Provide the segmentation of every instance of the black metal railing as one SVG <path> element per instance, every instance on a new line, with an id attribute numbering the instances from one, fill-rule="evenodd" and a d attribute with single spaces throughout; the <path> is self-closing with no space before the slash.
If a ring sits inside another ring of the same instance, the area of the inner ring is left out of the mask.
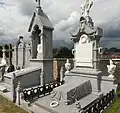
<path id="1" fill-rule="evenodd" d="M 48 84 L 47 84 L 43 86 L 38 86 L 33 88 L 25 89 L 22 91 L 23 95 L 23 99 L 26 101 L 30 101 L 34 99 L 39 98 L 42 96 L 44 96 L 48 94 L 50 94 L 51 91 L 55 88 L 63 84 L 64 83 L 60 83 L 55 82 Z"/>
<path id="2" fill-rule="evenodd" d="M 113 90 L 106 94 L 107 95 L 102 96 L 99 98 L 98 98 L 96 102 L 95 102 L 90 106 L 86 109 L 83 108 L 83 111 L 82 109 L 83 113 L 100 113 L 106 109 L 113 101 L 115 98 L 115 92 L 113 88 Z"/>

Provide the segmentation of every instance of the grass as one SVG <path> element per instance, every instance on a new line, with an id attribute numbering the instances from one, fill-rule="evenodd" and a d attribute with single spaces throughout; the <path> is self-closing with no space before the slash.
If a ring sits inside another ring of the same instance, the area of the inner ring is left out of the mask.
<path id="1" fill-rule="evenodd" d="M 111 105 L 106 111 L 105 113 L 120 113 L 120 98 L 119 98 L 115 100 L 114 101 Z"/>
<path id="2" fill-rule="evenodd" d="M 0 95 L 0 113 L 29 113 L 24 110 L 20 108 L 13 103 L 7 99 Z M 119 98 L 115 100 L 114 100 L 110 107 L 107 109 L 105 113 L 120 113 L 120 98 Z"/>
<path id="3" fill-rule="evenodd" d="M 0 113 L 29 113 L 24 110 L 20 108 L 7 99 L 0 95 Z"/>

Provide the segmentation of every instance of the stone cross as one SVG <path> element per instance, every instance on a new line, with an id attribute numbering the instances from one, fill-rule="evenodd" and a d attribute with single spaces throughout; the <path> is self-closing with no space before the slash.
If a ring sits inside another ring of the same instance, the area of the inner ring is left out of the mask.
<path id="1" fill-rule="evenodd" d="M 43 68 L 41 71 L 40 78 L 40 82 L 41 86 L 44 86 L 44 73 L 45 75 Z"/>
<path id="2" fill-rule="evenodd" d="M 6 51 L 9 52 L 9 61 L 8 66 L 6 70 L 8 73 L 11 72 L 15 71 L 15 68 L 13 64 L 12 63 L 12 53 L 13 51 L 12 46 L 13 45 L 9 44 L 9 49 Z"/>
<path id="3" fill-rule="evenodd" d="M 9 62 L 11 66 L 12 63 L 12 53 L 13 51 L 12 46 L 13 45 L 9 44 L 9 50 L 8 48 L 9 56 Z"/>
<path id="4" fill-rule="evenodd" d="M 35 0 L 38 4 L 39 8 L 40 6 L 40 0 Z"/>
<path id="5" fill-rule="evenodd" d="M 2 50 L 3 54 L 2 57 L 3 57 L 1 61 L 1 64 L 5 64 L 6 66 L 7 62 L 5 53 L 6 51 L 4 45 Z"/>

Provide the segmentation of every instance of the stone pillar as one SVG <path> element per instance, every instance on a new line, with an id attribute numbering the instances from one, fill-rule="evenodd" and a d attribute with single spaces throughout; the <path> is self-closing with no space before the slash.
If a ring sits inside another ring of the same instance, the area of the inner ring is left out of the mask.
<path id="1" fill-rule="evenodd" d="M 25 44 L 23 42 L 23 62 L 22 69 L 26 68 L 25 67 Z"/>
<path id="2" fill-rule="evenodd" d="M 45 85 L 45 81 L 44 78 L 45 80 L 44 75 L 44 70 L 41 70 L 40 79 L 40 85 L 43 86 Z"/>
<path id="3" fill-rule="evenodd" d="M 12 46 L 13 45 L 9 44 L 9 60 L 10 66 L 12 63 Z"/>
<path id="4" fill-rule="evenodd" d="M 12 99 L 14 100 L 12 100 L 15 104 L 16 100 L 16 76 L 14 72 L 11 79 L 12 79 Z"/>
<path id="5" fill-rule="evenodd" d="M 45 50 L 44 45 L 44 37 L 42 33 L 41 38 L 41 44 L 42 56 L 43 58 L 45 55 L 45 53 L 44 48 Z"/>
<path id="6" fill-rule="evenodd" d="M 16 70 L 18 67 L 18 46 L 16 44 Z"/>
<path id="7" fill-rule="evenodd" d="M 30 36 L 31 42 L 30 46 L 31 44 L 31 58 L 33 58 L 33 42 L 32 35 Z"/>
<path id="8" fill-rule="evenodd" d="M 16 90 L 17 88 L 17 104 L 20 105 L 21 101 L 21 97 L 20 92 L 21 88 L 20 87 L 20 82 L 18 82 L 17 86 Z"/>
<path id="9" fill-rule="evenodd" d="M 94 69 L 99 70 L 99 64 L 98 66 L 99 61 L 98 56 L 98 52 L 97 41 L 95 39 L 93 42 L 93 63 Z"/>
<path id="10" fill-rule="evenodd" d="M 61 67 L 60 72 L 60 82 L 61 84 L 64 80 L 64 69 L 65 68 Z"/>

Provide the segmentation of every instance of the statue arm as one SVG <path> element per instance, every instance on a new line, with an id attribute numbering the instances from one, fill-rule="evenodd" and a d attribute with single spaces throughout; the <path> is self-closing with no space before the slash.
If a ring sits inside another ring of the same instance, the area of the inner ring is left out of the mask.
<path id="1" fill-rule="evenodd" d="M 89 11 L 93 4 L 93 0 L 90 0 L 90 2 L 88 6 L 87 11 Z"/>

